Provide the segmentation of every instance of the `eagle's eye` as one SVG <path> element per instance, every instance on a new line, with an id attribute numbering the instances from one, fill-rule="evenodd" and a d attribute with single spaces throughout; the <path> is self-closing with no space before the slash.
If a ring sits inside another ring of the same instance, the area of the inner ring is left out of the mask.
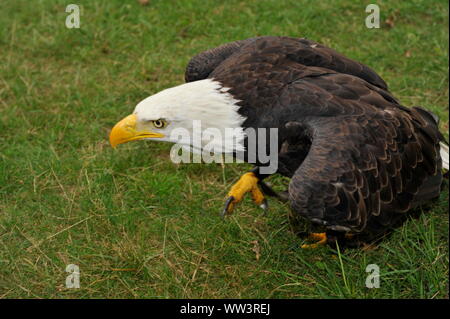
<path id="1" fill-rule="evenodd" d="M 157 119 L 159 120 L 153 120 L 152 122 L 155 128 L 164 128 L 167 124 L 167 122 L 166 121 L 162 119 Z"/>

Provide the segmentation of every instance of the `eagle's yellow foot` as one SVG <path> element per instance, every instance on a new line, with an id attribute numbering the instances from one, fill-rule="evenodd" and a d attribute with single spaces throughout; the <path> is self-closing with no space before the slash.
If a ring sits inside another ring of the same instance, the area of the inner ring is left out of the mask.
<path id="1" fill-rule="evenodd" d="M 222 218 L 227 214 L 231 214 L 234 209 L 235 205 L 242 200 L 246 193 L 250 192 L 252 196 L 253 201 L 258 205 L 265 210 L 267 209 L 267 202 L 262 192 L 258 187 L 258 179 L 253 172 L 248 172 L 241 176 L 237 183 L 234 184 L 228 194 L 224 209 L 222 213 Z"/>
<path id="2" fill-rule="evenodd" d="M 315 242 L 317 243 L 309 244 L 303 244 L 301 247 L 301 248 L 306 249 L 311 249 L 316 248 L 320 246 L 328 244 L 327 243 L 327 237 L 325 232 L 323 233 L 310 233 L 308 237 L 308 239 L 317 241 Z"/>

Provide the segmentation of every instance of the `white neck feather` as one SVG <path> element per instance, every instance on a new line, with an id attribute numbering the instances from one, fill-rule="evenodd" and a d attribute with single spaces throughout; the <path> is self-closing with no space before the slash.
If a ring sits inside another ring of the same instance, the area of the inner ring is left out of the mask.
<path id="1" fill-rule="evenodd" d="M 240 151 L 243 149 L 244 132 L 242 128 L 242 124 L 245 119 L 238 112 L 239 106 L 237 105 L 238 101 L 232 95 L 227 92 L 230 88 L 225 88 L 218 82 L 211 79 L 206 79 L 180 85 L 172 88 L 167 89 L 145 99 L 136 106 L 135 112 L 140 120 L 145 121 L 163 118 L 169 122 L 167 129 L 183 128 L 189 130 L 193 139 L 200 137 L 202 146 L 214 144 L 215 149 L 220 150 L 224 153 L 230 153 L 237 150 Z M 202 134 L 205 130 L 211 128 L 220 133 L 222 137 L 221 141 L 214 139 L 214 143 L 211 142 L 212 138 Z M 194 130 L 194 121 L 201 121 L 201 125 L 202 131 Z M 227 129 L 234 129 L 234 137 L 226 133 Z M 229 140 L 230 138 L 235 140 L 238 143 Z M 229 148 L 233 145 L 233 149 Z M 173 140 L 166 140 L 173 142 Z"/>

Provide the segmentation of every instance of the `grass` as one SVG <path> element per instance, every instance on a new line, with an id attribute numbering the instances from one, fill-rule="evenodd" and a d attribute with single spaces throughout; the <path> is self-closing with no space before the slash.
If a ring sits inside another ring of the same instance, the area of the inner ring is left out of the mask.
<path id="1" fill-rule="evenodd" d="M 421 105 L 440 115 L 442 132 L 448 132 L 448 5 L 446 1 L 377 1 L 381 14 L 381 29 L 367 29 L 364 24 L 366 1 L 220 1 L 190 0 L 177 2 L 152 0 L 145 7 L 137 1 L 76 1 L 82 6 L 81 29 L 68 29 L 64 27 L 66 1 L 0 1 L 0 204 L 0 297 L 7 298 L 448 298 L 448 191 L 418 218 L 412 218 L 372 250 L 340 250 L 338 255 L 327 248 L 312 251 L 299 249 L 302 242 L 290 229 L 287 206 L 272 200 L 269 214 L 265 216 L 247 199 L 233 216 L 224 221 L 218 217 L 228 188 L 249 166 L 245 164 L 209 165 L 195 164 L 175 165 L 169 159 L 170 144 L 144 142 L 127 144 L 115 151 L 109 147 L 107 138 L 110 128 L 142 99 L 162 89 L 182 83 L 185 64 L 193 54 L 226 42 L 261 35 L 305 36 L 329 46 L 376 69 L 404 105 Z M 67 264 L 79 264 L 81 275 L 81 289 L 65 289 Z M 377 263 L 381 272 L 380 289 L 365 288 L 366 266 Z M 285 180 L 275 177 L 270 181 L 279 187 Z"/>

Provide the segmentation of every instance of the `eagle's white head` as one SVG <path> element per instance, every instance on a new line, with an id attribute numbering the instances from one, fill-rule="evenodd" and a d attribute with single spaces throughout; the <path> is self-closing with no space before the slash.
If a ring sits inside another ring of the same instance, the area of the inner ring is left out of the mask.
<path id="1" fill-rule="evenodd" d="M 150 139 L 175 143 L 201 148 L 208 144 L 215 143 L 215 150 L 219 150 L 223 153 L 231 153 L 236 150 L 242 150 L 244 135 L 242 124 L 245 119 L 238 112 L 237 100 L 219 82 L 209 79 L 205 79 L 180 85 L 172 88 L 166 89 L 141 101 L 136 107 L 133 113 L 123 119 L 115 125 L 110 134 L 110 143 L 114 147 L 120 144 L 135 140 Z M 233 135 L 228 134 L 232 128 Z M 225 139 L 233 138 L 232 142 Z M 219 133 L 221 138 L 216 138 Z M 215 135 L 210 133 L 215 131 Z M 231 150 L 230 145 L 234 145 Z"/>

